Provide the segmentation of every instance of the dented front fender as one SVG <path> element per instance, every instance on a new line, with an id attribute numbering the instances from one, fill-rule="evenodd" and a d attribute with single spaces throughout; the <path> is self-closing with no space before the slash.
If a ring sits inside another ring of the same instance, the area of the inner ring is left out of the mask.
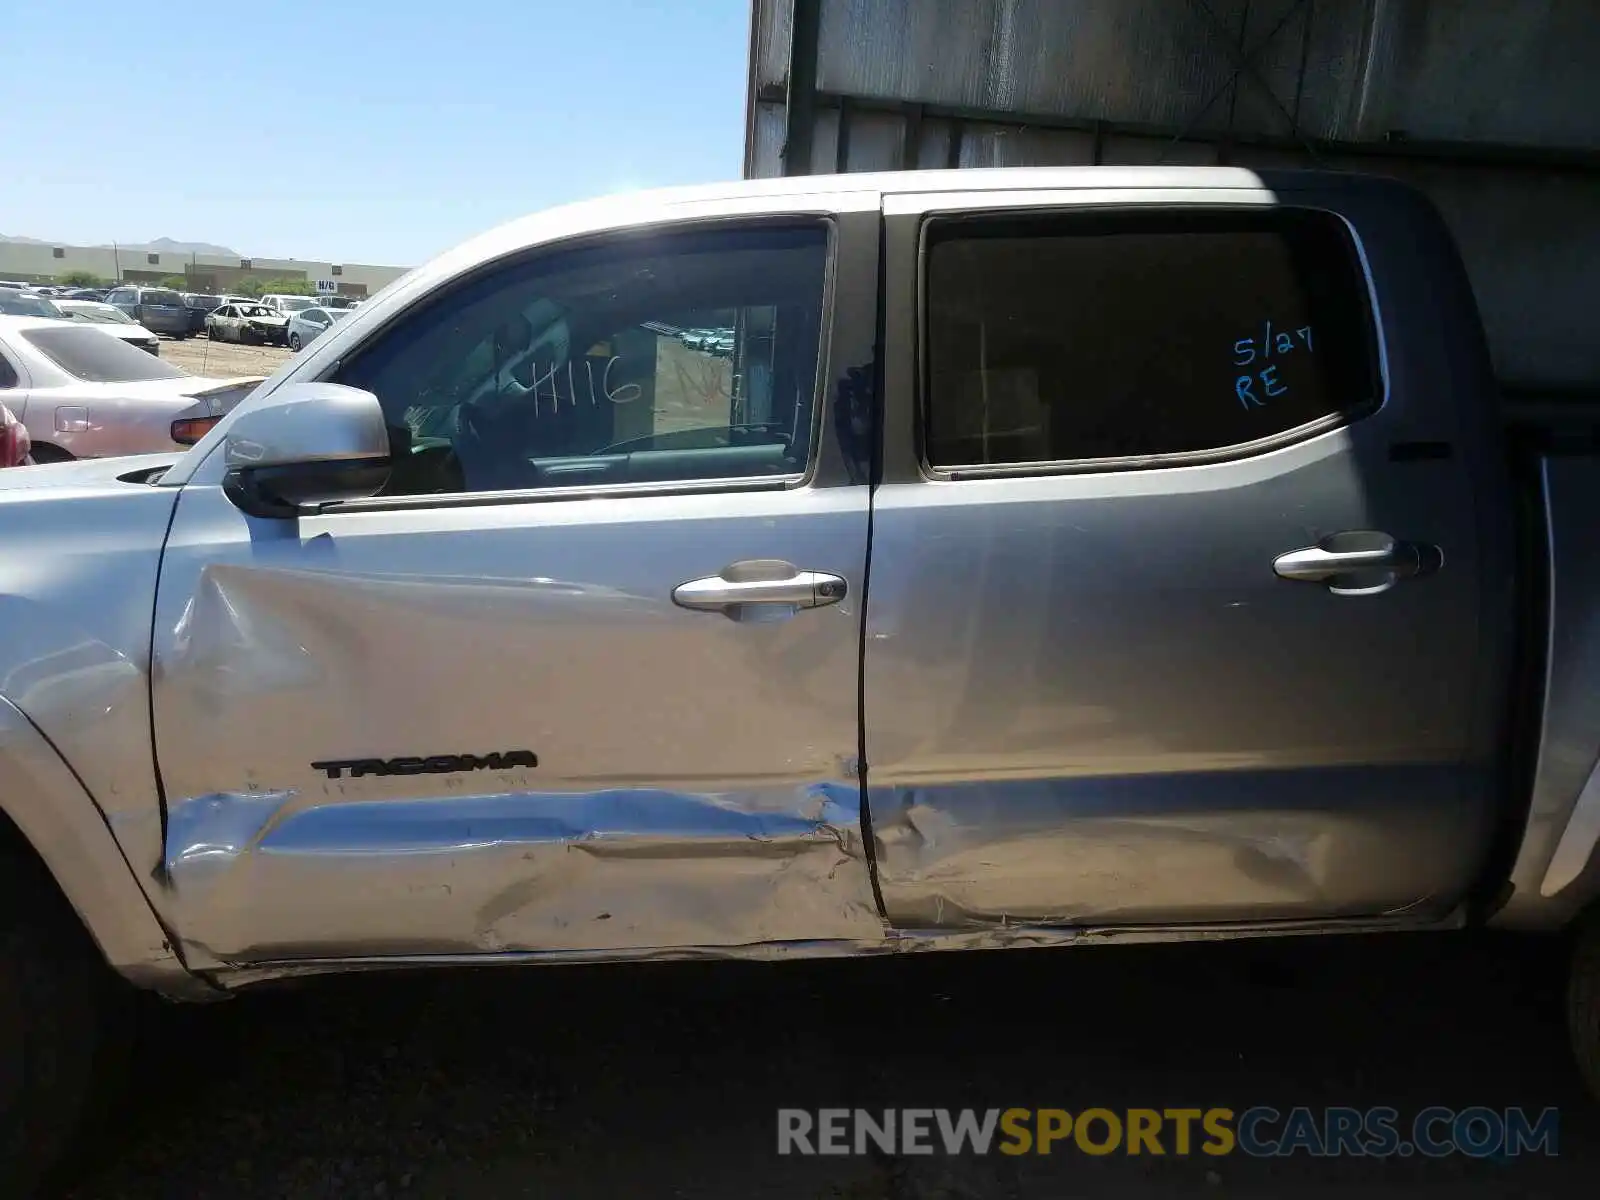
<path id="1" fill-rule="evenodd" d="M 188 974 L 94 802 L 46 739 L 15 705 L 0 698 L 0 806 L 43 861 L 111 966 L 135 983 L 172 994 L 201 995 L 211 988 Z"/>

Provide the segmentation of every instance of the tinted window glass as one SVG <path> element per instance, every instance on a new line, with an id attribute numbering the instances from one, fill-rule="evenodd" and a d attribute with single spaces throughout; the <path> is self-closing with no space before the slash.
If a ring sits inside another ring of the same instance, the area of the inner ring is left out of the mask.
<path id="1" fill-rule="evenodd" d="M 792 475 L 803 471 L 809 459 L 827 238 L 825 227 L 717 231 L 629 238 L 611 246 L 546 256 L 477 281 L 416 314 L 354 359 L 337 381 L 375 392 L 411 468 L 396 471 L 390 493 L 590 486 L 683 479 Z"/>
<path id="2" fill-rule="evenodd" d="M 0 354 L 0 389 L 12 389 L 16 387 L 19 381 L 15 371 L 11 364 L 4 356 Z"/>
<path id="3" fill-rule="evenodd" d="M 181 307 L 183 302 L 179 294 L 169 290 L 159 289 L 147 289 L 141 293 L 140 302 L 147 305 Z"/>
<path id="4" fill-rule="evenodd" d="M 78 379 L 90 382 L 125 382 L 186 377 L 186 372 L 117 337 L 96 329 L 74 325 L 64 325 L 58 328 L 23 329 L 20 335 L 64 371 Z"/>
<path id="5" fill-rule="evenodd" d="M 1377 383 L 1364 281 L 1348 231 L 1338 217 L 1308 210 L 1165 212 L 947 221 L 931 226 L 927 256 L 926 377 L 926 454 L 933 466 L 1120 458 L 1215 450 L 1282 433 L 1333 414 L 1354 414 L 1375 402 Z"/>
<path id="6" fill-rule="evenodd" d="M 124 324 L 133 325 L 138 324 L 121 310 L 110 305 L 91 301 L 68 301 L 60 306 L 65 314 L 75 320 L 92 323 Z"/>
<path id="7" fill-rule="evenodd" d="M 59 310 L 51 300 L 38 294 L 7 289 L 0 289 L 0 312 L 9 315 L 53 318 L 61 315 Z"/>

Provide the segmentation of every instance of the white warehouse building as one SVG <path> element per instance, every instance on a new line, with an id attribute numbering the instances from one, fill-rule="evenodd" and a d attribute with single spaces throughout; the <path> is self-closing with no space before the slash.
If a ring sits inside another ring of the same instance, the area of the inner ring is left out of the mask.
<path id="1" fill-rule="evenodd" d="M 359 297 L 370 295 L 411 268 L 366 264 L 321 262 L 305 260 L 236 257 L 213 254 L 109 246 L 89 247 L 45 243 L 0 241 L 0 279 L 32 283 L 51 283 L 74 271 L 88 272 L 100 280 L 124 282 L 156 282 L 176 275 L 185 278 L 187 290 L 210 293 L 235 291 L 244 279 L 276 280 L 285 279 L 302 280 L 315 287 L 322 280 L 321 290 Z"/>

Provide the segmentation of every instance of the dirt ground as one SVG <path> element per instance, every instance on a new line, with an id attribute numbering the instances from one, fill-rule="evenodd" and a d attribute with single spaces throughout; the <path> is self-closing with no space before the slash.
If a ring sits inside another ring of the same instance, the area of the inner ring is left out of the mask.
<path id="1" fill-rule="evenodd" d="M 170 338 L 161 338 L 160 357 L 196 375 L 225 378 L 236 376 L 269 375 L 294 356 L 288 348 L 247 346 L 230 343 L 213 342 L 202 335 L 180 341 Z"/>
<path id="2" fill-rule="evenodd" d="M 196 1008 L 160 1006 L 145 1023 L 132 1092 L 117 1110 L 117 1128 L 80 1153 L 74 1200 L 415 1197 L 487 1200 L 515 1197 L 917 1198 L 996 1197 L 1412 1197 L 1442 1185 L 1453 1198 L 1593 1196 L 1600 1185 L 1600 1124 L 1566 1055 L 1555 946 L 1453 935 L 1065 951 L 1037 950 L 773 964 L 713 963 L 482 971 L 348 978 Z M 1083 1156 L 883 1159 L 778 1157 L 777 1107 L 1203 1107 L 1391 1105 L 1410 1117 L 1426 1105 L 1560 1107 L 1559 1156 L 1493 1160 Z"/>

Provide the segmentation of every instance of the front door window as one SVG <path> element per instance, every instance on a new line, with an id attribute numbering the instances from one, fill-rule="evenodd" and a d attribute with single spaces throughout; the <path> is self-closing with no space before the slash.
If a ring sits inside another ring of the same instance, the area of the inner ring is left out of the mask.
<path id="1" fill-rule="evenodd" d="M 706 478 L 796 476 L 804 473 L 812 438 L 827 230 L 813 226 L 678 233 L 551 255 L 503 269 L 424 310 L 355 358 L 337 380 L 376 393 L 392 427 L 413 453 L 432 450 L 435 470 L 397 473 L 390 492 L 507 490 Z"/>

